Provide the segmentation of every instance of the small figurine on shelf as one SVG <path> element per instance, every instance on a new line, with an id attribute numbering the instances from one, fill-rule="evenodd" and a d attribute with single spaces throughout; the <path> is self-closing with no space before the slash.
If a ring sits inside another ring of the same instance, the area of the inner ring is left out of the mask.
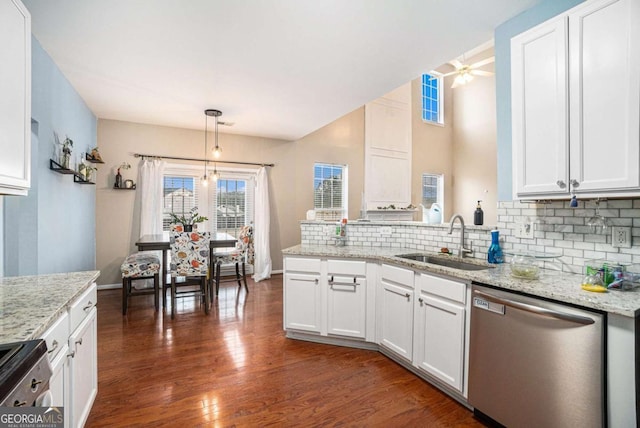
<path id="1" fill-rule="evenodd" d="M 71 152 L 71 148 L 73 147 L 73 141 L 67 136 L 63 142 L 62 145 L 62 152 L 60 165 L 64 168 L 69 169 Z"/>
<path id="2" fill-rule="evenodd" d="M 85 181 L 87 181 L 91 182 L 93 178 L 93 171 L 97 171 L 97 168 L 89 165 L 87 165 L 85 169 Z"/>
<path id="3" fill-rule="evenodd" d="M 98 148 L 96 145 L 91 151 L 89 157 L 90 155 L 91 160 L 95 161 L 96 162 L 102 162 L 101 156 L 99 152 Z"/>
<path id="4" fill-rule="evenodd" d="M 118 167 L 115 181 L 114 188 L 123 188 L 123 180 L 120 171 L 122 169 L 126 170 L 131 168 L 131 165 L 125 162 L 124 162 Z"/>
<path id="5" fill-rule="evenodd" d="M 84 161 L 84 153 L 82 157 L 78 166 L 78 172 L 82 178 L 82 179 L 86 181 L 87 180 L 86 175 L 87 177 L 87 166 Z"/>

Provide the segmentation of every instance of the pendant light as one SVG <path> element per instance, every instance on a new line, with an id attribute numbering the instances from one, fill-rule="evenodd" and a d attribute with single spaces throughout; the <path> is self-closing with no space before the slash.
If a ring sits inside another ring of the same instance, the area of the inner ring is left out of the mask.
<path id="1" fill-rule="evenodd" d="M 215 145 L 213 151 L 213 155 L 216 159 L 220 158 L 222 150 L 218 143 L 218 119 L 222 114 L 221 110 L 213 109 L 208 109 L 204 111 L 206 116 L 211 116 L 215 118 L 215 124 L 214 135 Z"/>
<path id="2" fill-rule="evenodd" d="M 220 176 L 220 175 L 217 170 L 217 166 L 215 162 L 214 163 L 214 171 L 211 177 L 211 179 L 213 182 L 217 182 L 219 180 Z"/>
<path id="3" fill-rule="evenodd" d="M 208 186 L 209 179 L 207 175 L 207 169 L 208 163 L 207 159 L 208 149 L 208 123 L 207 116 L 209 116 L 209 111 L 212 111 L 210 110 L 205 110 L 205 140 L 204 163 L 204 174 L 202 178 L 201 176 L 201 184 L 204 188 Z"/>

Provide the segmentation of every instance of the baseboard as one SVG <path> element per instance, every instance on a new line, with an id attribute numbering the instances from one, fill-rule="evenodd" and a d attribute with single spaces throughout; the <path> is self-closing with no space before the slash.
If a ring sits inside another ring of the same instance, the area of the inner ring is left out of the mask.
<path id="1" fill-rule="evenodd" d="M 97 286 L 97 290 L 119 289 L 123 288 L 122 287 L 122 283 L 116 283 L 114 284 L 105 284 L 99 285 Z"/>

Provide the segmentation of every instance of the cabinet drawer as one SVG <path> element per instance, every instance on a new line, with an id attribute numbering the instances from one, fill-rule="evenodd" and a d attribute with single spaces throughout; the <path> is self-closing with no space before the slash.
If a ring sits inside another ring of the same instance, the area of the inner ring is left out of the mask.
<path id="1" fill-rule="evenodd" d="M 91 311 L 92 308 L 96 306 L 97 300 L 97 287 L 95 283 L 72 304 L 70 311 L 70 331 L 74 332 L 75 330 Z"/>
<path id="2" fill-rule="evenodd" d="M 384 279 L 400 284 L 407 286 L 413 289 L 414 287 L 413 281 L 414 279 L 414 271 L 387 265 L 382 265 L 382 270 L 381 275 L 382 279 Z"/>
<path id="3" fill-rule="evenodd" d="M 287 257 L 285 260 L 285 271 L 292 271 L 309 272 L 320 273 L 321 262 L 320 259 L 310 258 L 300 258 Z"/>
<path id="4" fill-rule="evenodd" d="M 362 261 L 344 260 L 327 260 L 328 275 L 333 275 L 363 276 L 366 274 L 366 262 Z"/>
<path id="5" fill-rule="evenodd" d="M 46 342 L 49 361 L 52 362 L 58 354 L 67 344 L 69 333 L 69 316 L 66 310 L 45 333 L 42 337 Z"/>
<path id="6" fill-rule="evenodd" d="M 422 274 L 420 281 L 420 287 L 423 292 L 441 297 L 446 299 L 464 304 L 466 300 L 466 284 L 459 282 L 443 278 Z"/>

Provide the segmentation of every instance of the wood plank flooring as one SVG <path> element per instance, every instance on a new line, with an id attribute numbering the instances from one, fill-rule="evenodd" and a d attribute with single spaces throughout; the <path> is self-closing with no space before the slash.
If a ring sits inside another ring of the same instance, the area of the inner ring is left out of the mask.
<path id="1" fill-rule="evenodd" d="M 250 293 L 246 294 L 231 283 L 221 288 L 219 298 L 214 301 L 211 314 L 206 317 L 201 306 L 191 297 L 178 301 L 176 318 L 172 321 L 169 313 L 154 313 L 152 295 L 131 298 L 128 316 L 121 316 L 121 295 L 119 290 L 100 291 L 98 297 L 98 353 L 99 379 L 98 394 L 86 427 L 146 426 L 163 427 L 233 426 L 238 427 L 356 426 L 361 427 L 483 427 L 470 411 L 378 352 L 331 346 L 286 339 L 282 327 L 282 275 L 276 275 L 272 280 L 249 284 Z"/>

